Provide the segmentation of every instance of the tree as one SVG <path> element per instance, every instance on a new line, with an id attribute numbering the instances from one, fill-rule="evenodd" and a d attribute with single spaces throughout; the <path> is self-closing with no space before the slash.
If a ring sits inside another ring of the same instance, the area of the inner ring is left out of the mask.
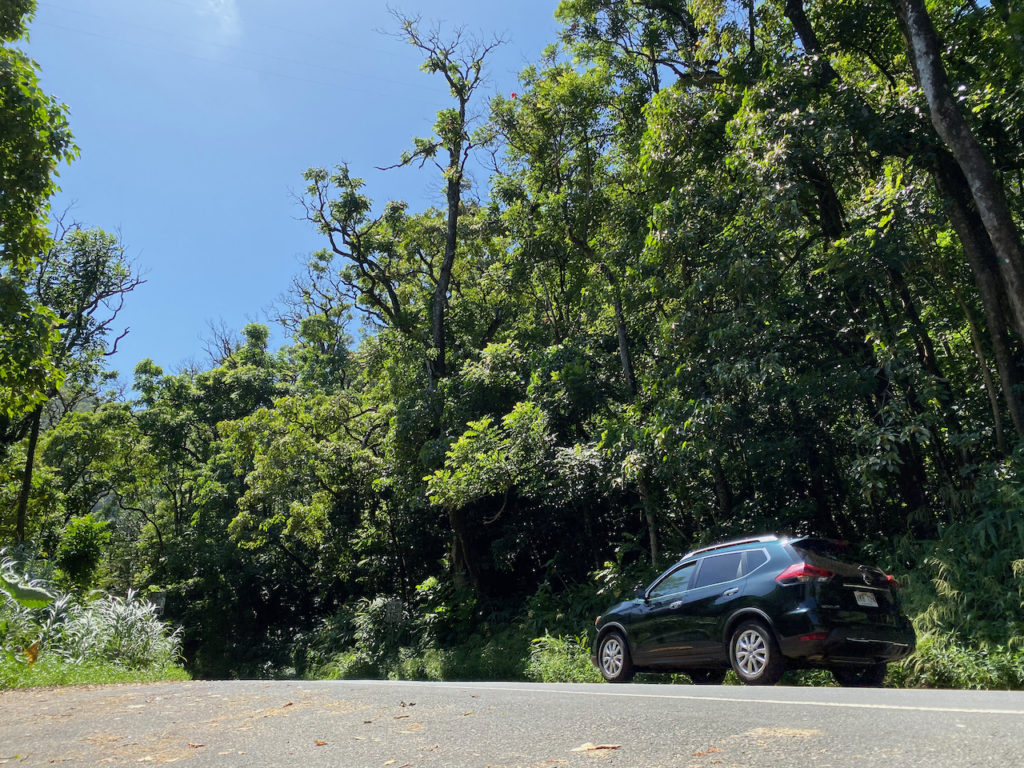
<path id="1" fill-rule="evenodd" d="M 932 123 L 940 137 L 953 154 L 969 186 L 976 207 L 995 252 L 1004 294 L 1010 306 L 1017 334 L 1024 338 L 1024 247 L 1007 203 L 1005 191 L 993 168 L 963 115 L 951 88 L 941 57 L 942 45 L 922 0 L 897 0 L 896 7 L 917 81 L 926 98 Z"/>
<path id="2" fill-rule="evenodd" d="M 475 148 L 491 140 L 490 130 L 486 127 L 474 136 L 471 131 L 472 117 L 467 109 L 482 81 L 486 56 L 502 42 L 498 38 L 487 44 L 464 40 L 463 31 L 457 30 L 451 39 L 445 39 L 437 27 L 425 32 L 421 30 L 419 20 L 394 13 L 408 42 L 427 56 L 421 69 L 431 74 L 441 74 L 448 86 L 456 107 L 439 112 L 435 124 L 436 137 L 415 140 L 415 150 L 403 154 L 401 165 L 431 161 L 437 166 L 445 180 L 446 222 L 443 255 L 438 266 L 430 311 L 432 352 L 429 359 L 432 381 L 447 376 L 447 334 L 446 319 L 453 268 L 459 243 L 459 219 L 463 210 L 462 198 L 467 179 L 467 164 Z M 447 161 L 443 164 L 436 159 L 438 152 L 446 153 Z"/>
<path id="3" fill-rule="evenodd" d="M 58 401 L 49 420 L 55 423 L 84 399 L 94 394 L 96 380 L 102 376 L 102 359 L 116 352 L 118 342 L 128 331 L 123 332 L 108 346 L 108 336 L 128 294 L 143 282 L 132 270 L 125 257 L 123 247 L 116 237 L 97 229 L 87 230 L 75 226 L 61 232 L 53 246 L 40 258 L 32 277 L 29 294 L 34 303 L 46 309 L 55 320 L 57 335 L 50 352 L 52 364 L 64 379 L 64 387 L 57 387 L 53 381 L 44 392 L 47 399 Z M 39 402 L 28 415 L 28 445 L 16 511 L 15 539 L 19 542 L 25 541 L 26 517 L 36 450 L 46 402 Z"/>
<path id="4" fill-rule="evenodd" d="M 27 24 L 35 8 L 35 0 L 13 0 L 0 7 L 0 166 L 4 170 L 0 177 L 0 431 L 6 432 L 11 421 L 46 397 L 44 393 L 54 369 L 48 353 L 53 333 L 51 315 L 31 298 L 28 285 L 32 267 L 49 246 L 46 222 L 48 200 L 55 190 L 56 167 L 76 154 L 66 120 L 66 108 L 41 91 L 36 65 L 15 45 L 27 36 Z"/>

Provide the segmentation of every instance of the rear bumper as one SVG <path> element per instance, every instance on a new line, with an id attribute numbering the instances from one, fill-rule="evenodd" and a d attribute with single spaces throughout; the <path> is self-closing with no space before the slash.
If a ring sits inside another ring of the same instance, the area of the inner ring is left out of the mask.
<path id="1" fill-rule="evenodd" d="M 841 663 L 846 664 L 869 664 L 898 661 L 908 656 L 915 649 L 916 639 L 911 627 L 899 628 L 883 626 L 862 625 L 836 628 L 794 636 L 780 638 L 780 651 L 788 658 L 811 664 Z"/>

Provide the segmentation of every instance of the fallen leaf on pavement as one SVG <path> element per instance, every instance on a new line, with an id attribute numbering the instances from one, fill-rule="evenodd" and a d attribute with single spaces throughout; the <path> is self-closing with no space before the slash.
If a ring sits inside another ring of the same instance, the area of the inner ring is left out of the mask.
<path id="1" fill-rule="evenodd" d="M 571 750 L 573 752 L 585 752 L 601 750 L 612 750 L 619 749 L 622 745 L 614 744 L 607 744 L 597 745 L 589 742 Z"/>
<path id="2" fill-rule="evenodd" d="M 398 715 L 400 716 L 395 716 L 394 719 L 403 719 L 408 718 L 411 716 L 409 715 Z"/>
<path id="3" fill-rule="evenodd" d="M 191 748 L 200 748 L 205 746 L 204 744 L 196 743 L 190 743 L 187 745 Z"/>
<path id="4" fill-rule="evenodd" d="M 328 744 L 328 742 L 320 740 L 314 740 L 315 745 L 318 746 L 324 746 Z"/>
<path id="5" fill-rule="evenodd" d="M 710 746 L 706 751 L 693 753 L 692 757 L 703 757 L 712 754 L 722 753 L 723 750 L 715 746 Z"/>

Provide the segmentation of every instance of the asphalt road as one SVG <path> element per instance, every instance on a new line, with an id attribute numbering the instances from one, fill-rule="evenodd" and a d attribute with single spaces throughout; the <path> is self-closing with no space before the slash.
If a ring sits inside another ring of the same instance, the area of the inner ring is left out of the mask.
<path id="1" fill-rule="evenodd" d="M 265 766 L 409 768 L 452 766 L 459 768 L 617 766 L 688 768 L 829 766 L 944 767 L 1024 765 L 1024 693 L 791 688 L 705 687 L 674 685 L 537 685 L 510 683 L 284 682 L 228 681 L 8 691 L 0 694 L 0 764 L 78 766 L 181 763 L 191 766 Z"/>

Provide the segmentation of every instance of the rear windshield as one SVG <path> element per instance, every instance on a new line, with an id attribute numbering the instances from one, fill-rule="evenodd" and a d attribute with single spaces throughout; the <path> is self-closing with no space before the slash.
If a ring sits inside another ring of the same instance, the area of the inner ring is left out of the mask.
<path id="1" fill-rule="evenodd" d="M 793 547 L 804 552 L 849 564 L 858 564 L 849 545 L 844 542 L 834 540 L 817 538 L 806 538 L 790 542 Z"/>

